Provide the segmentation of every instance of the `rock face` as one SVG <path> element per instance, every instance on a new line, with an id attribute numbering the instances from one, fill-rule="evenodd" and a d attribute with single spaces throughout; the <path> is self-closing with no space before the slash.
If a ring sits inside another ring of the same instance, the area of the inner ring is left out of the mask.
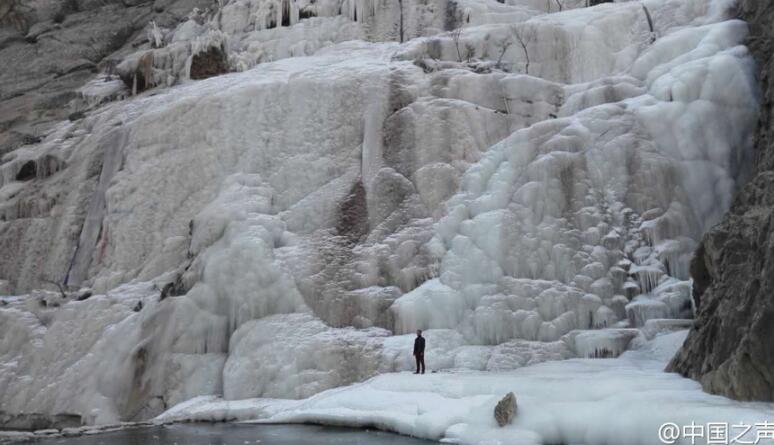
<path id="1" fill-rule="evenodd" d="M 62 1 L 56 0 L 11 0 L 0 2 L 0 60 L 4 61 L 0 74 L 0 164 L 13 163 L 14 151 L 38 143 L 64 122 L 78 120 L 86 109 L 99 104 L 88 102 L 81 89 L 101 72 L 111 73 L 113 64 L 148 41 L 145 29 L 151 21 L 165 27 L 171 27 L 184 20 L 193 8 L 211 6 L 212 0 L 103 1 L 79 0 Z M 29 195 L 23 192 L 17 197 L 22 203 L 16 212 L 1 211 L 0 221 L 7 222 L 0 229 L 0 238 L 14 241 L 0 242 L 0 251 L 12 252 L 24 245 L 31 251 L 51 251 L 51 238 L 66 240 L 68 256 L 74 251 L 78 236 L 65 227 L 82 225 L 86 206 L 74 212 L 81 215 L 72 220 L 51 209 L 61 204 L 61 194 L 55 193 L 43 202 L 34 196 L 35 179 L 41 180 L 65 167 L 64 156 L 60 150 L 57 154 L 38 156 L 22 163 L 9 179 L 31 184 Z M 100 156 L 92 157 L 79 180 L 81 198 L 86 198 L 99 180 Z M 30 225 L 26 217 L 34 216 L 58 234 L 41 241 L 23 240 L 21 233 Z M 59 278 L 65 275 L 67 264 L 52 265 L 43 260 L 33 267 L 36 275 Z M 114 84 L 101 78 L 96 84 L 98 91 Z M 9 275 L 21 276 L 21 270 L 8 271 Z M 75 207 L 85 206 L 87 198 Z"/>
<path id="2" fill-rule="evenodd" d="M 506 396 L 497 403 L 494 412 L 494 416 L 499 426 L 503 427 L 511 423 L 516 413 L 517 407 L 516 398 L 513 392 L 509 392 Z"/>
<path id="3" fill-rule="evenodd" d="M 752 178 L 739 193 L 724 220 L 705 235 L 691 266 L 691 274 L 694 279 L 694 298 L 697 308 L 697 319 L 682 349 L 669 365 L 668 369 L 700 381 L 706 391 L 742 400 L 774 400 L 774 268 L 774 138 L 774 123 L 771 106 L 774 101 L 774 88 L 769 84 L 774 74 L 773 46 L 774 30 L 770 25 L 774 19 L 774 4 L 754 0 L 741 0 L 738 5 L 740 18 L 749 22 L 751 34 L 748 44 L 758 63 L 762 98 L 761 116 L 755 142 L 755 170 Z"/>
<path id="4" fill-rule="evenodd" d="M 109 0 L 97 2 L 88 0 L 55 1 L 49 0 L 9 0 L 0 2 L 0 60 L 6 62 L 0 72 L 0 157 L 22 145 L 35 143 L 57 123 L 73 112 L 71 103 L 78 95 L 77 90 L 113 59 L 120 58 L 147 39 L 144 29 L 151 20 L 162 26 L 174 26 L 195 7 L 204 7 L 213 4 L 212 0 L 158 0 L 154 2 Z"/>

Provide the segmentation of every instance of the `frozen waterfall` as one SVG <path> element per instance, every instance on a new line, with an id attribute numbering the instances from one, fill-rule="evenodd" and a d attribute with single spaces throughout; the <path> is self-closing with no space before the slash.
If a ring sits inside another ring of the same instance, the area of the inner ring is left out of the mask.
<path id="1" fill-rule="evenodd" d="M 723 215 L 747 171 L 758 106 L 752 59 L 744 46 L 747 24 L 729 17 L 730 0 L 642 0 L 585 6 L 586 1 L 495 0 L 229 0 L 210 11 L 196 11 L 175 29 L 153 28 L 151 43 L 124 58 L 119 67 L 132 75 L 133 86 L 94 81 L 83 88 L 86 118 L 62 123 L 42 141 L 7 154 L 0 165 L 0 244 L 4 251 L 0 265 L 0 361 L 0 405 L 10 413 L 75 413 L 90 425 L 148 418 L 196 396 L 299 398 L 411 366 L 410 332 L 427 329 L 429 368 L 504 371 L 555 359 L 617 356 L 646 331 L 670 330 L 673 324 L 659 320 L 692 317 L 688 263 L 700 235 Z M 232 72 L 204 80 L 189 80 L 193 57 L 215 47 Z M 89 299 L 43 291 L 42 277 L 94 291 Z"/>

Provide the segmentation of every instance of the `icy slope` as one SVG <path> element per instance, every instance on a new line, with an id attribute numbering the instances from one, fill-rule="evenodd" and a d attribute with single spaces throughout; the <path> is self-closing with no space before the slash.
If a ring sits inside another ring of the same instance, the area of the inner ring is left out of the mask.
<path id="1" fill-rule="evenodd" d="M 659 443 L 659 427 L 667 422 L 683 425 L 695 424 L 704 426 L 709 422 L 727 422 L 729 439 L 745 433 L 745 428 L 731 428 L 732 425 L 750 425 L 742 441 L 755 441 L 757 424 L 766 421 L 774 414 L 774 405 L 736 402 L 703 393 L 699 384 L 691 380 L 662 372 L 663 367 L 684 340 L 686 330 L 659 336 L 614 360 L 577 359 L 542 364 L 507 373 L 479 373 L 475 372 L 441 373 L 419 376 L 406 373 L 381 375 L 361 384 L 328 391 L 301 401 L 283 401 L 260 399 L 231 402 L 204 397 L 181 404 L 160 416 L 157 420 L 210 420 L 235 419 L 265 422 L 304 422 L 361 427 L 373 427 L 448 443 L 520 445 L 554 443 L 645 445 Z M 516 393 L 518 406 L 514 424 L 499 429 L 492 414 L 495 404 L 509 391 Z M 705 443 L 707 432 L 694 443 Z"/>
<path id="2" fill-rule="evenodd" d="M 744 23 L 727 19 L 727 1 L 650 0 L 618 3 L 547 11 L 546 2 L 519 1 L 406 4 L 422 26 L 404 28 L 406 43 L 346 41 L 353 37 L 401 40 L 376 31 L 383 23 L 398 23 L 385 2 L 363 2 L 369 15 L 318 13 L 288 25 L 262 28 L 270 2 L 227 1 L 214 15 L 192 14 L 191 20 L 163 35 L 122 63 L 137 93 L 141 73 L 147 92 L 93 109 L 80 121 L 63 123 L 40 144 L 24 147 L 2 158 L 0 244 L 4 250 L 0 270 L 10 293 L 23 293 L 48 279 L 93 288 L 96 295 L 84 300 L 39 291 L 8 299 L 0 309 L 0 403 L 7 412 L 76 413 L 88 424 L 147 418 L 193 396 L 304 398 L 320 391 L 411 366 L 409 334 L 415 328 L 428 329 L 428 365 L 434 369 L 508 370 L 548 360 L 620 354 L 638 332 L 627 329 L 579 330 L 642 325 L 653 319 L 691 316 L 686 262 L 700 234 L 725 211 L 738 178 L 744 171 L 757 107 Z M 201 81 L 187 81 L 194 56 L 211 47 L 228 55 L 231 68 L 254 68 Z M 439 33 L 451 4 L 462 11 L 451 25 L 466 25 L 460 33 Z M 279 51 L 269 59 L 250 59 L 244 44 Z M 300 53 L 272 46 L 290 44 L 291 35 L 314 42 Z M 103 100 L 93 84 L 83 91 L 95 104 Z"/>
<path id="3" fill-rule="evenodd" d="M 447 202 L 448 215 L 440 220 L 437 233 L 429 245 L 441 258 L 440 275 L 395 302 L 399 332 L 409 332 L 422 327 L 444 328 L 461 327 L 467 336 L 491 344 L 515 337 L 551 342 L 572 329 L 610 326 L 623 317 L 624 301 L 614 297 L 630 292 L 661 296 L 658 304 L 628 304 L 629 319 L 641 325 L 644 310 L 658 314 L 657 318 L 679 317 L 686 308 L 688 287 L 685 283 L 665 282 L 664 278 L 688 279 L 687 265 L 697 237 L 727 209 L 740 159 L 729 154 L 748 136 L 754 113 L 748 102 L 752 92 L 744 65 L 738 65 L 739 49 L 728 49 L 708 58 L 700 49 L 682 56 L 679 65 L 667 51 L 686 38 L 701 39 L 707 45 L 723 47 L 731 36 L 744 31 L 744 24 L 732 23 L 682 30 L 660 40 L 634 65 L 633 72 L 657 72 L 642 77 L 645 95 L 625 97 L 637 91 L 630 82 L 610 83 L 606 92 L 623 100 L 614 104 L 578 109 L 572 95 L 558 114 L 571 116 L 543 122 L 515 134 L 495 146 L 462 179 L 462 192 Z M 738 81 L 746 95 L 729 94 L 725 87 Z M 721 110 L 733 107 L 732 122 Z M 592 88 L 576 94 L 599 94 Z"/>

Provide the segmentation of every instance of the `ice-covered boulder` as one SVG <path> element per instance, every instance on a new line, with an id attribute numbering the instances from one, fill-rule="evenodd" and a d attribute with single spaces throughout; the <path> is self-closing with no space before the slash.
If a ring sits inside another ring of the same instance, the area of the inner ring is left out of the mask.
<path id="1" fill-rule="evenodd" d="M 657 336 L 667 333 L 688 329 L 692 326 L 694 321 L 691 319 L 648 319 L 640 330 L 647 339 L 652 339 Z"/>
<path id="2" fill-rule="evenodd" d="M 639 329 L 600 329 L 602 330 L 584 331 L 572 331 L 563 338 L 570 346 L 577 356 L 585 358 L 605 358 L 618 357 L 626 350 L 633 339 L 640 335 Z"/>

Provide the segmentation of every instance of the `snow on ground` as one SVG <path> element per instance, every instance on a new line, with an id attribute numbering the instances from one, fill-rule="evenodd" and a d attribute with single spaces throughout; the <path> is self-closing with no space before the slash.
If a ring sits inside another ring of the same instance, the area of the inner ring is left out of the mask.
<path id="1" fill-rule="evenodd" d="M 264 399 L 225 401 L 210 397 L 198 398 L 177 406 L 158 417 L 157 421 L 180 420 L 238 420 L 276 423 L 297 422 L 377 428 L 448 443 L 517 445 L 556 443 L 598 445 L 651 445 L 659 442 L 658 429 L 663 423 L 670 422 L 683 425 L 723 422 L 752 425 L 774 419 L 774 404 L 738 402 L 704 393 L 698 383 L 675 374 L 663 373 L 664 366 L 685 338 L 687 330 L 658 336 L 615 359 L 578 359 L 540 364 L 505 373 L 485 372 L 440 372 L 417 376 L 407 372 L 381 375 L 359 384 L 326 391 L 303 400 L 285 401 Z M 494 405 L 511 390 L 517 395 L 517 413 L 513 424 L 503 428 L 498 427 L 493 415 Z M 754 440 L 756 432 L 753 427 L 744 440 Z"/>

